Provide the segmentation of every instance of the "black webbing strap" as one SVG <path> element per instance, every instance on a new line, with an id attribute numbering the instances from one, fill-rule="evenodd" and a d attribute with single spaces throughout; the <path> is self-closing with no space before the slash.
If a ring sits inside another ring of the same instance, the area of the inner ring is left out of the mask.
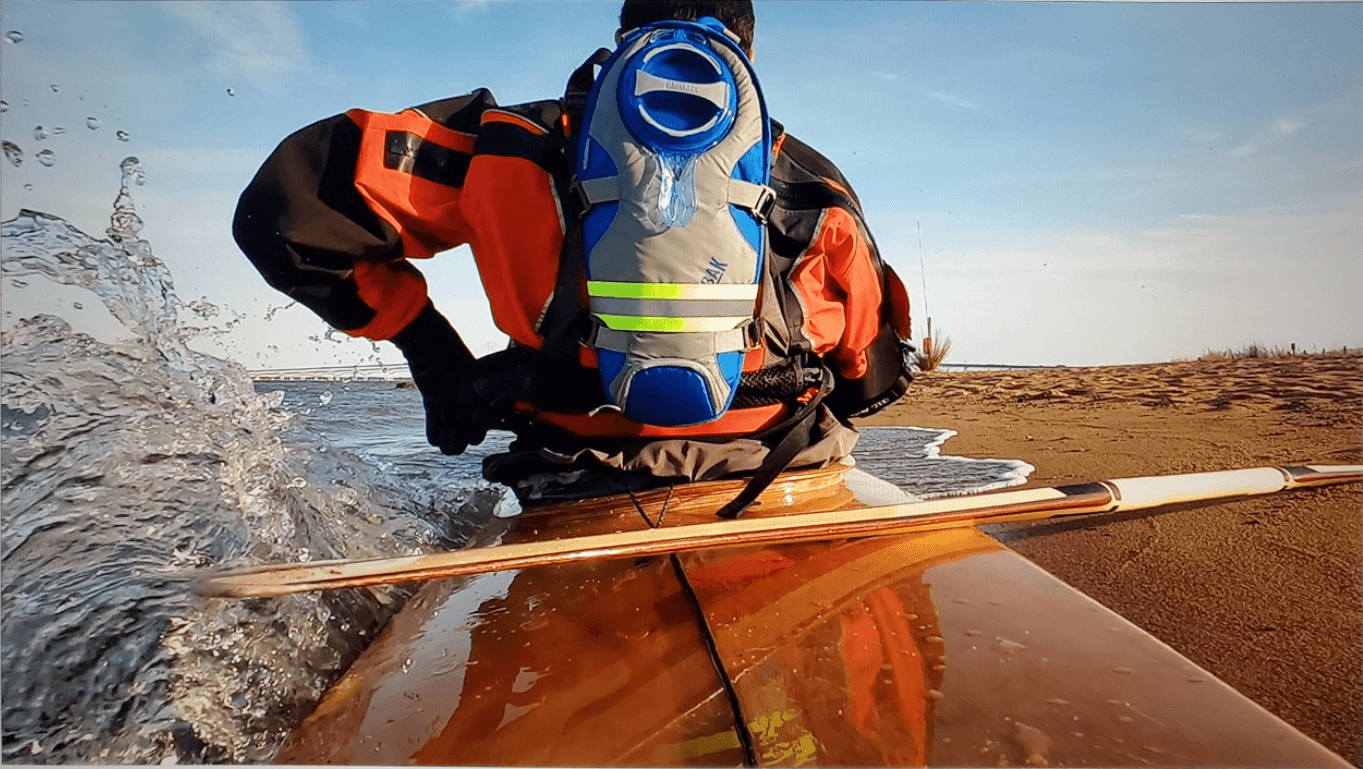
<path id="1" fill-rule="evenodd" d="M 564 101 L 571 120 L 571 130 L 575 132 L 580 130 L 579 121 L 585 110 L 586 103 L 596 78 L 596 67 L 604 64 L 611 54 L 611 50 L 600 48 L 571 74 L 566 87 Z"/>
<path id="2" fill-rule="evenodd" d="M 574 134 L 579 130 L 588 97 L 596 76 L 595 69 L 611 55 L 609 50 L 600 48 L 576 69 L 568 80 L 563 103 L 568 119 L 567 129 L 563 136 L 563 152 L 568 173 L 555 175 L 555 190 L 563 209 L 564 219 L 564 240 L 561 250 L 554 292 L 537 328 L 544 340 L 543 352 L 548 360 L 560 364 L 578 362 L 578 345 L 585 336 L 587 316 L 580 297 L 580 287 L 585 277 L 585 258 L 581 217 L 583 210 L 576 197 L 571 194 Z"/>
<path id="3" fill-rule="evenodd" d="M 814 426 L 817 421 L 820 405 L 832 386 L 832 376 L 826 369 L 821 372 L 821 379 L 818 391 L 791 416 L 782 436 L 769 451 L 757 470 L 739 494 L 715 513 L 719 518 L 735 519 L 765 491 L 790 464 L 802 450 L 810 445 Z"/>

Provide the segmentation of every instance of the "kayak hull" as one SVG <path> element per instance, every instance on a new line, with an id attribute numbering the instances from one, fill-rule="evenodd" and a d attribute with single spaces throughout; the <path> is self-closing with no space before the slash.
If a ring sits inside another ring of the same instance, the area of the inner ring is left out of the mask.
<path id="1" fill-rule="evenodd" d="M 289 737 L 276 759 L 284 763 L 570 765 L 1131 765 L 1344 766 L 1348 764 L 1155 639 L 973 528 L 849 540 L 715 549 L 642 559 L 571 564 L 435 581 L 427 584 Z M 530 510 L 487 534 L 482 543 L 523 541 L 706 521 L 738 486 L 718 483 Z M 838 469 L 790 473 L 765 494 L 749 515 L 776 515 L 892 503 L 903 493 L 863 473 Z"/>

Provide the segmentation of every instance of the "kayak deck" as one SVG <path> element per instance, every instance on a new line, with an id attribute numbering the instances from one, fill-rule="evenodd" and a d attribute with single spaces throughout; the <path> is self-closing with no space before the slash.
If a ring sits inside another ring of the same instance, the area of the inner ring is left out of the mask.
<path id="1" fill-rule="evenodd" d="M 276 760 L 288 763 L 571 765 L 1130 765 L 1349 766 L 1335 756 L 1155 639 L 973 528 L 838 541 L 726 548 L 642 559 L 571 564 L 432 581 L 420 592 L 290 736 Z M 741 485 L 721 482 L 537 508 L 488 530 L 477 544 L 524 541 L 705 522 Z M 837 468 L 784 475 L 746 516 L 846 509 L 893 502 L 898 490 L 860 472 Z"/>

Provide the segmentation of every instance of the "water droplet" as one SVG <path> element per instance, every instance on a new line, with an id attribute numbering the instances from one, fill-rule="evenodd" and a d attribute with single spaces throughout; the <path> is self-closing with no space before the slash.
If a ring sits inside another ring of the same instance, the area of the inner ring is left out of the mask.
<path id="1" fill-rule="evenodd" d="M 33 189 L 33 185 L 31 184 L 25 184 L 23 189 L 27 192 L 31 192 Z"/>
<path id="2" fill-rule="evenodd" d="M 1127 667 L 1118 667 L 1113 669 L 1113 672 L 1119 674 L 1131 674 L 1135 672 L 1134 669 Z"/>
<path id="3" fill-rule="evenodd" d="M 92 117 L 87 117 L 86 122 L 87 127 L 91 130 L 97 130 L 103 123 L 96 117 L 90 116 Z"/>
<path id="4" fill-rule="evenodd" d="M 29 285 L 27 282 L 17 279 L 11 280 L 11 285 L 16 288 L 25 288 Z"/>
<path id="5" fill-rule="evenodd" d="M 326 406 L 333 400 L 333 394 L 329 389 L 319 395 L 319 402 L 321 406 Z"/>
<path id="6" fill-rule="evenodd" d="M 925 639 L 927 643 L 931 643 L 938 644 L 943 643 L 943 638 L 940 636 L 933 635 L 935 636 L 930 636 Z"/>
<path id="7" fill-rule="evenodd" d="M 1000 652 L 1006 654 L 1015 654 L 1026 649 L 1026 645 L 1007 639 L 1000 638 L 997 647 Z"/>
<path id="8" fill-rule="evenodd" d="M 120 169 L 123 175 L 123 186 L 127 187 L 127 183 L 130 179 L 135 185 L 140 186 L 145 185 L 145 173 L 140 165 L 140 160 L 134 156 L 129 156 L 120 162 Z"/>
<path id="9" fill-rule="evenodd" d="M 1071 705 L 1070 701 L 1060 698 L 1047 699 L 1045 703 L 1060 706 L 1067 706 Z"/>
<path id="10" fill-rule="evenodd" d="M 82 310 L 83 308 L 83 304 L 79 302 L 73 302 L 72 305 L 74 309 L 78 310 Z"/>
<path id="11" fill-rule="evenodd" d="M 1110 699 L 1106 701 L 1105 700 L 1105 704 L 1109 706 L 1119 706 L 1123 704 L 1121 700 L 1114 699 Z"/>
<path id="12" fill-rule="evenodd" d="M 1127 724 L 1134 723 L 1135 718 L 1124 714 L 1123 716 L 1119 716 L 1116 720 L 1120 723 Z"/>
<path id="13" fill-rule="evenodd" d="M 932 689 L 925 692 L 925 698 L 932 700 L 938 700 L 942 699 L 943 695 L 939 690 Z"/>
<path id="14" fill-rule="evenodd" d="M 235 96 L 235 92 L 233 88 L 229 87 L 226 90 L 228 96 Z"/>
<path id="15" fill-rule="evenodd" d="M 5 38 L 7 42 L 14 44 L 20 43 L 24 38 L 23 33 L 17 30 L 12 30 L 5 33 Z"/>
<path id="16" fill-rule="evenodd" d="M 55 154 L 50 150 L 43 150 L 36 155 L 37 160 L 43 165 L 50 168 L 54 163 L 55 159 Z"/>
<path id="17" fill-rule="evenodd" d="M 119 141 L 126 142 L 130 140 L 130 134 L 126 131 L 121 129 L 116 132 L 116 136 Z"/>
<path id="18" fill-rule="evenodd" d="M 978 630 L 967 630 L 965 634 L 968 636 L 973 637 L 977 636 L 982 635 L 982 631 Z"/>
<path id="19" fill-rule="evenodd" d="M 54 93 L 59 93 L 59 88 L 57 84 L 53 84 L 49 86 Z"/>
<path id="20" fill-rule="evenodd" d="M 36 140 L 42 141 L 49 137 L 50 133 L 46 127 L 39 125 L 34 128 L 33 135 Z"/>
<path id="21" fill-rule="evenodd" d="M 1205 679 L 1201 677 L 1191 677 L 1186 680 L 1190 683 L 1201 683 L 1205 681 Z"/>
<path id="22" fill-rule="evenodd" d="M 13 165 L 17 167 L 21 165 L 23 160 L 23 152 L 17 145 L 9 141 L 3 141 L 2 146 L 5 157 Z"/>
<path id="23" fill-rule="evenodd" d="M 7 112 L 8 108 L 8 103 L 3 100 L 0 100 L 0 113 Z"/>

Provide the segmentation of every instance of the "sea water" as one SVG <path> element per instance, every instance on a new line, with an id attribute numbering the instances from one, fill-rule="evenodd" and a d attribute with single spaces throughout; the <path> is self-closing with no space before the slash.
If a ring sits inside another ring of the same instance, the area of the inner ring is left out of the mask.
<path id="1" fill-rule="evenodd" d="M 4 333 L 0 448 L 3 518 L 0 546 L 1 758 L 8 763 L 262 762 L 270 759 L 286 732 L 367 644 L 408 595 L 407 589 L 337 591 L 266 600 L 232 601 L 195 598 L 187 585 L 201 571 L 219 566 L 413 554 L 457 547 L 507 500 L 479 477 L 481 457 L 504 448 L 511 436 L 499 432 L 461 457 L 446 458 L 425 444 L 419 393 L 388 381 L 295 382 L 253 381 L 239 365 L 191 350 L 188 315 L 211 316 L 214 308 L 180 303 L 166 267 L 143 238 L 133 197 L 142 169 L 131 157 L 121 165 L 122 182 L 104 238 L 81 232 L 57 216 L 25 210 L 2 226 L 5 292 L 55 285 L 81 287 L 96 297 L 128 333 L 111 342 L 75 332 L 61 316 L 41 315 L 20 320 Z M 1020 461 L 946 458 L 937 451 L 951 431 L 910 428 L 866 429 L 856 456 L 861 466 L 922 496 L 965 493 L 1022 482 L 1031 468 Z"/>

